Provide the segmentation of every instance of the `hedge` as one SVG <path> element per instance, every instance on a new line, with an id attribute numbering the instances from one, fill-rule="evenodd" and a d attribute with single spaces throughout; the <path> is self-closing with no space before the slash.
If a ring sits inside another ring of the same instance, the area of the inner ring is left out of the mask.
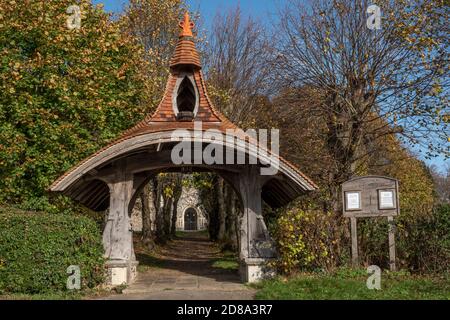
<path id="1" fill-rule="evenodd" d="M 79 216 L 17 211 L 13 209 L 0 208 L 0 294 L 17 293 L 26 293 L 30 294 L 39 293 L 67 291 L 66 285 L 68 277 L 67 268 L 71 265 L 79 265 L 81 273 L 81 289 L 93 288 L 103 281 L 104 273 L 101 238 L 99 229 L 94 221 L 88 217 Z"/>

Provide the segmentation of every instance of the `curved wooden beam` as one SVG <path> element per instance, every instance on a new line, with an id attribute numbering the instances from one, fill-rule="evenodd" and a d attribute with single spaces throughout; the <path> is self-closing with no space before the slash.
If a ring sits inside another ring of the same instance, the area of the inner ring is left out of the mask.
<path id="1" fill-rule="evenodd" d="M 60 178 L 51 186 L 50 191 L 63 192 L 74 183 L 85 176 L 90 172 L 93 177 L 99 178 L 98 173 L 92 170 L 97 170 L 100 166 L 120 157 L 125 157 L 128 153 L 151 146 L 155 146 L 162 144 L 185 142 L 204 144 L 215 144 L 244 154 L 258 160 L 263 163 L 273 163 L 272 158 L 277 156 L 268 152 L 264 153 L 258 152 L 258 147 L 252 143 L 243 140 L 239 137 L 235 135 L 235 141 L 231 142 L 227 139 L 217 141 L 203 137 L 198 137 L 193 135 L 185 130 L 189 135 L 181 136 L 171 131 L 146 134 L 128 139 L 111 146 L 92 156 Z M 315 190 L 315 186 L 310 183 L 296 171 L 282 161 L 279 161 L 278 170 L 287 178 L 292 181 L 304 191 L 310 191 Z M 148 170 L 156 167 L 151 165 L 147 167 L 141 167 L 136 163 L 135 168 L 136 172 Z M 172 163 L 160 163 L 160 168 L 168 168 L 176 165 Z M 224 165 L 219 167 L 222 169 L 232 170 L 230 165 Z M 203 165 L 211 168 L 213 166 Z M 134 167 L 129 161 L 131 167 Z M 181 165 L 186 167 L 187 165 Z"/>

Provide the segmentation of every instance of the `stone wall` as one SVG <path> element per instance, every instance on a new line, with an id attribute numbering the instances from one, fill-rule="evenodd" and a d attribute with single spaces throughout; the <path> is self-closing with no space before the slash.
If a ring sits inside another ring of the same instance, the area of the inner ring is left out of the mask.
<path id="1" fill-rule="evenodd" d="M 187 186 L 183 186 L 182 193 L 178 203 L 177 210 L 177 221 L 176 226 L 177 230 L 184 230 L 184 213 L 188 208 L 192 208 L 196 210 L 197 214 L 197 225 L 199 230 L 205 230 L 208 226 L 208 222 L 207 215 L 200 203 L 199 193 L 197 189 L 193 187 Z M 142 206 L 140 197 L 139 196 L 132 211 L 131 220 L 132 230 L 136 232 L 142 232 Z M 154 231 L 155 214 L 156 213 L 152 212 L 152 228 Z M 154 206 L 150 206 L 151 208 Z"/>

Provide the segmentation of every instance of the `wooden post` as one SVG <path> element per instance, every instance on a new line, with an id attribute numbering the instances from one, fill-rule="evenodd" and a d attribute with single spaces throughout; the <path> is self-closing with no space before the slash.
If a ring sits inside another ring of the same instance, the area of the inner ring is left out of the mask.
<path id="1" fill-rule="evenodd" d="M 129 212 L 129 205 L 132 198 L 134 176 L 126 170 L 126 161 L 120 161 L 114 165 L 115 173 L 109 180 L 108 184 L 110 191 L 110 204 L 108 217 L 103 234 L 103 243 L 105 251 L 106 264 L 108 271 L 107 281 L 108 285 L 113 285 L 130 284 L 136 277 L 138 263 L 135 259 L 133 244 L 133 231 L 132 233 Z"/>
<path id="2" fill-rule="evenodd" d="M 260 174 L 260 168 L 255 165 L 245 167 L 234 179 L 235 184 L 241 196 L 243 209 L 243 218 L 241 223 L 240 236 L 240 274 L 244 282 L 254 282 L 266 278 L 271 277 L 275 274 L 273 269 L 266 263 L 277 255 L 271 240 L 262 216 L 262 200 L 261 196 L 264 179 Z"/>
<path id="3" fill-rule="evenodd" d="M 132 239 L 132 234 L 128 208 L 132 196 L 133 180 L 133 176 L 125 171 L 125 167 L 122 162 L 116 165 L 116 172 L 113 178 L 108 184 L 110 191 L 110 202 L 108 218 L 103 234 L 103 243 L 105 251 L 105 257 L 111 260 L 121 260 L 128 261 L 134 259 L 134 253 Z"/>
<path id="4" fill-rule="evenodd" d="M 357 234 L 357 222 L 356 217 L 352 217 L 350 218 L 351 222 L 351 228 L 352 248 L 352 265 L 354 268 L 358 267 L 359 263 L 358 258 L 358 253 Z"/>
<path id="5" fill-rule="evenodd" d="M 257 238 L 258 234 L 257 223 L 258 218 L 261 214 L 261 187 L 259 179 L 259 168 L 255 166 L 244 168 L 243 172 L 239 176 L 239 189 L 241 194 L 241 198 L 243 202 L 243 209 L 244 213 L 241 228 L 241 247 L 240 258 L 247 258 L 254 257 L 255 254 L 253 246 L 253 241 Z"/>
<path id="6" fill-rule="evenodd" d="M 390 270 L 392 271 L 396 271 L 396 260 L 395 239 L 395 232 L 394 217 L 392 216 L 388 216 L 389 231 L 389 237 L 388 235 L 389 243 L 389 260 Z"/>

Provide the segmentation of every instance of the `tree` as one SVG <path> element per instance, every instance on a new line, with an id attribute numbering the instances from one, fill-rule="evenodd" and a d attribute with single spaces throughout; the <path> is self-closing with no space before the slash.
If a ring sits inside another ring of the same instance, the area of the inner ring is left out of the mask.
<path id="1" fill-rule="evenodd" d="M 323 122 L 325 126 L 323 145 L 327 160 L 332 160 L 330 173 L 331 207 L 338 209 L 338 189 L 340 184 L 355 174 L 367 158 L 377 150 L 378 142 L 388 136 L 394 134 L 405 143 L 424 145 L 428 148 L 427 155 L 443 154 L 449 156 L 446 146 L 449 125 L 442 120 L 448 92 L 449 67 L 446 63 L 447 56 L 448 34 L 443 16 L 449 7 L 442 1 L 414 1 L 378 1 L 383 17 L 381 30 L 372 30 L 366 27 L 367 17 L 366 10 L 371 3 L 364 0 L 319 0 L 305 8 L 300 1 L 291 1 L 281 13 L 278 38 L 278 52 L 274 60 L 273 69 L 279 88 L 300 88 L 314 92 L 318 102 L 306 110 L 298 110 L 297 118 L 308 112 L 309 123 Z M 292 94 L 297 95 L 300 91 L 292 90 Z"/>
<path id="2" fill-rule="evenodd" d="M 149 183 L 144 186 L 142 193 L 141 192 L 140 196 L 142 211 L 142 235 L 141 239 L 143 244 L 150 250 L 154 247 L 154 236 L 152 230 L 152 212 L 156 213 L 156 209 L 153 197 L 154 195 L 153 187 L 154 187 L 153 183 Z"/>
<path id="3" fill-rule="evenodd" d="M 258 97 L 268 91 L 266 84 L 270 70 L 268 63 L 270 55 L 270 43 L 261 23 L 250 18 L 244 19 L 239 6 L 223 15 L 217 14 L 213 22 L 213 28 L 209 36 L 209 40 L 205 48 L 205 64 L 207 72 L 207 82 L 209 86 L 209 91 L 215 105 L 232 121 L 239 126 L 248 127 L 249 116 L 258 109 Z"/>
<path id="4" fill-rule="evenodd" d="M 266 84 L 270 70 L 267 62 L 270 55 L 270 48 L 268 39 L 261 23 L 250 18 L 244 18 L 239 7 L 224 14 L 217 14 L 214 19 L 213 28 L 204 49 L 205 64 L 207 72 L 207 83 L 209 92 L 215 106 L 237 125 L 246 128 L 253 126 L 252 117 L 259 109 L 259 97 L 268 91 Z M 205 192 L 206 197 L 214 196 L 216 201 L 205 201 L 211 206 L 210 223 L 210 233 L 211 237 L 221 242 L 224 247 L 237 248 L 238 236 L 235 227 L 238 223 L 240 217 L 235 194 L 220 176 L 215 176 L 212 182 L 214 193 Z"/>
<path id="5" fill-rule="evenodd" d="M 183 184 L 183 175 L 178 173 L 169 173 L 165 172 L 157 175 L 149 181 L 151 193 L 152 194 L 142 195 L 142 197 L 153 199 L 153 205 L 155 209 L 155 240 L 162 245 L 175 236 L 177 215 L 178 202 L 181 196 Z"/>
<path id="6" fill-rule="evenodd" d="M 151 102 L 153 106 L 157 105 L 162 97 L 169 72 L 169 61 L 173 54 L 178 39 L 179 31 L 178 24 L 186 8 L 183 0 L 130 0 L 121 19 L 124 31 L 137 39 L 144 48 L 144 53 L 143 58 L 149 63 L 150 67 L 145 75 L 148 79 L 152 79 L 147 90 L 152 93 L 151 98 Z"/>
<path id="7" fill-rule="evenodd" d="M 217 208 L 218 220 L 218 224 L 217 241 L 224 241 L 226 234 L 226 225 L 227 209 L 225 206 L 226 190 L 224 187 L 225 182 L 223 178 L 217 176 L 217 179 L 215 183 L 215 195 L 217 198 L 217 202 L 218 206 Z"/>
<path id="8" fill-rule="evenodd" d="M 176 227 L 178 208 L 178 203 L 182 193 L 183 187 L 183 175 L 178 173 L 173 173 L 172 176 L 173 199 L 173 203 L 171 217 L 171 225 L 170 236 L 171 238 L 175 237 L 176 233 Z"/>
<path id="9" fill-rule="evenodd" d="M 426 215 L 431 213 L 435 200 L 434 188 L 432 176 L 425 164 L 414 156 L 411 152 L 404 148 L 395 137 L 392 135 L 386 137 L 386 139 L 380 143 L 374 156 L 368 162 L 366 173 L 371 174 L 380 175 L 393 177 L 399 180 L 399 189 L 400 207 L 402 215 L 414 217 L 412 216 Z"/>
<path id="10" fill-rule="evenodd" d="M 160 205 L 162 200 L 164 187 L 162 178 L 160 175 L 156 175 L 150 182 L 152 185 L 153 196 L 152 197 L 154 202 L 155 212 L 155 226 L 156 231 L 155 233 L 157 243 L 165 243 L 166 239 L 164 225 L 164 215 L 163 206 Z"/>
<path id="11" fill-rule="evenodd" d="M 445 169 L 445 172 L 439 172 L 436 166 L 434 165 L 430 167 L 431 174 L 433 178 L 437 195 L 439 202 L 449 204 L 450 202 L 450 166 L 448 163 Z"/>
<path id="12" fill-rule="evenodd" d="M 146 102 L 148 98 L 146 71 L 149 65 L 142 59 L 142 50 L 132 37 L 122 33 L 120 23 L 111 21 L 110 16 L 98 6 L 93 6 L 90 1 L 84 0 L 78 2 L 81 9 L 81 29 L 68 29 L 66 21 L 69 16 L 65 10 L 75 2 L 68 0 L 47 1 L 43 0 L 28 0 L 18 1 L 6 0 L 0 2 L 0 201 L 21 204 L 36 209 L 48 207 L 45 191 L 54 179 L 78 162 L 112 140 L 121 132 L 140 120 L 148 111 Z"/>
<path id="13" fill-rule="evenodd" d="M 230 185 L 225 185 L 226 193 L 226 197 L 227 203 L 224 205 L 227 209 L 226 222 L 226 226 L 225 246 L 224 244 L 225 249 L 229 249 L 235 251 L 238 249 L 239 243 L 240 221 L 239 212 L 240 206 L 235 193 L 233 189 Z"/>

